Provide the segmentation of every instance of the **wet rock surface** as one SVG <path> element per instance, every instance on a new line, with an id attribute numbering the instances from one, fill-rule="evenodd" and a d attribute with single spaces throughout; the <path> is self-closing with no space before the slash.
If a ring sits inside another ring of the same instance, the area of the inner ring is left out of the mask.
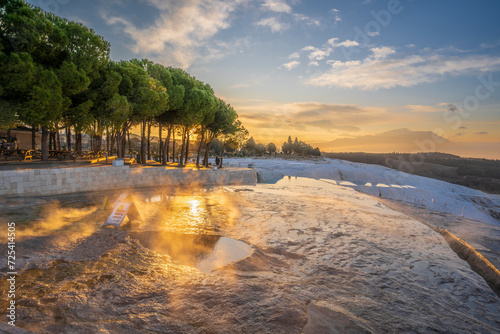
<path id="1" fill-rule="evenodd" d="M 500 328 L 500 300 L 477 274 L 452 251 L 441 236 L 414 219 L 390 209 L 371 198 L 346 187 L 306 181 L 293 186 L 260 184 L 248 191 L 234 191 L 250 187 L 233 187 L 190 195 L 167 196 L 154 194 L 134 194 L 143 222 L 131 222 L 119 230 L 99 228 L 106 216 L 92 200 L 80 206 L 78 212 L 72 212 L 61 202 L 51 225 L 47 213 L 40 215 L 44 222 L 35 228 L 28 224 L 20 230 L 18 254 L 24 261 L 24 270 L 17 278 L 18 326 L 40 333 L 305 333 L 415 332 L 494 333 Z M 155 251 L 129 235 L 150 231 L 189 234 L 206 234 L 237 239 L 251 245 L 253 250 L 250 256 L 206 274 L 191 266 L 181 264 L 168 255 Z M 3 278 L 0 287 L 4 296 L 7 287 Z"/>

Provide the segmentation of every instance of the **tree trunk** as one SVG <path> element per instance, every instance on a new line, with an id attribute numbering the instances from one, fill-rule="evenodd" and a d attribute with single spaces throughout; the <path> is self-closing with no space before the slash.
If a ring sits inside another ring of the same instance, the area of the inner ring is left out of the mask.
<path id="1" fill-rule="evenodd" d="M 116 146 L 117 154 L 117 158 L 122 158 L 121 155 L 121 148 L 120 150 L 121 144 L 120 146 L 121 135 L 120 137 L 121 130 L 118 130 L 115 135 L 116 137 Z"/>
<path id="2" fill-rule="evenodd" d="M 146 145 L 145 141 L 146 141 L 145 135 L 146 127 L 146 122 L 144 119 L 141 124 L 141 162 L 142 164 L 146 164 Z"/>
<path id="3" fill-rule="evenodd" d="M 92 136 L 91 134 L 93 145 L 93 151 L 95 151 L 95 152 L 99 150 L 99 146 L 98 139 L 97 135 L 93 134 Z"/>
<path id="4" fill-rule="evenodd" d="M 176 163 L 175 162 L 175 144 L 176 146 L 175 139 L 175 128 L 173 128 L 173 132 L 172 134 L 173 138 L 172 149 L 172 162 Z"/>
<path id="5" fill-rule="evenodd" d="M 48 134 L 48 148 L 49 150 L 53 150 L 54 149 L 52 145 L 53 145 L 52 142 L 53 133 L 51 130 Z"/>
<path id="6" fill-rule="evenodd" d="M 222 168 L 223 163 L 223 159 L 225 147 L 225 144 L 226 146 L 225 141 L 222 145 L 221 150 L 221 155 L 219 164 L 218 168 Z"/>
<path id="7" fill-rule="evenodd" d="M 108 155 L 111 155 L 109 151 L 110 145 L 109 146 L 110 142 L 109 131 L 109 127 L 106 127 L 106 152 L 108 152 Z"/>
<path id="8" fill-rule="evenodd" d="M 162 158 L 162 165 L 166 165 L 169 159 L 168 155 L 169 153 L 168 148 L 168 144 L 167 139 L 166 137 L 163 145 Z"/>
<path id="9" fill-rule="evenodd" d="M 147 159 L 151 159 L 151 152 L 150 148 L 151 136 L 151 121 L 147 123 L 147 130 L 148 128 L 147 137 Z"/>
<path id="10" fill-rule="evenodd" d="M 172 129 L 173 125 L 169 125 L 167 134 L 167 138 L 165 140 L 165 146 L 164 151 L 165 149 L 164 164 L 165 164 L 169 162 L 169 154 L 170 138 L 172 131 Z"/>
<path id="11" fill-rule="evenodd" d="M 37 149 L 36 148 L 36 127 L 34 126 L 32 126 L 32 135 L 31 137 L 32 145 L 31 145 L 33 150 Z"/>
<path id="12" fill-rule="evenodd" d="M 76 132 L 75 135 L 75 150 L 79 153 L 81 153 L 82 149 L 82 133 L 80 132 Z"/>
<path id="13" fill-rule="evenodd" d="M 127 130 L 127 136 L 129 151 L 129 155 L 132 160 L 132 150 L 130 138 L 130 132 L 128 128 Z"/>
<path id="14" fill-rule="evenodd" d="M 189 150 L 190 134 L 188 129 L 186 129 L 186 146 L 185 159 L 184 157 L 185 164 L 189 163 Z"/>
<path id="15" fill-rule="evenodd" d="M 121 148 L 122 154 L 120 155 L 124 158 L 125 158 L 126 144 L 127 144 L 126 139 L 126 134 L 124 130 L 123 135 L 123 139 L 121 144 Z"/>
<path id="16" fill-rule="evenodd" d="M 199 163 L 200 159 L 201 150 L 204 140 L 205 132 L 202 128 L 201 138 L 198 149 L 196 161 L 196 166 L 199 167 Z"/>
<path id="17" fill-rule="evenodd" d="M 110 140 L 110 154 L 113 155 L 113 152 L 116 138 L 116 134 L 114 133 L 112 133 L 109 140 Z"/>
<path id="18" fill-rule="evenodd" d="M 127 130 L 125 126 L 124 127 L 116 132 L 116 141 L 117 157 L 120 158 L 124 158 L 125 152 L 125 148 L 126 144 L 125 140 L 126 132 L 128 129 Z"/>
<path id="19" fill-rule="evenodd" d="M 59 129 L 57 126 L 56 130 L 55 137 L 57 145 L 57 149 L 60 150 L 61 150 L 61 145 L 60 140 Z"/>
<path id="20" fill-rule="evenodd" d="M 207 167 L 209 166 L 208 163 L 210 147 L 212 140 L 210 140 L 210 141 L 206 143 L 206 146 L 204 160 L 204 166 Z"/>
<path id="21" fill-rule="evenodd" d="M 159 155 L 158 153 L 159 158 L 159 162 L 163 163 L 163 149 L 162 132 L 162 124 L 163 123 L 159 122 Z"/>
<path id="22" fill-rule="evenodd" d="M 42 127 L 41 147 L 42 151 L 42 161 L 48 161 L 48 131 L 46 127 Z"/>
<path id="23" fill-rule="evenodd" d="M 183 161 L 185 150 L 186 134 L 186 130 L 184 129 L 182 129 L 182 143 L 179 160 L 178 165 L 179 167 L 183 167 Z"/>
<path id="24" fill-rule="evenodd" d="M 71 129 L 69 125 L 67 125 L 66 128 L 66 136 L 67 150 L 70 151 L 71 151 Z"/>

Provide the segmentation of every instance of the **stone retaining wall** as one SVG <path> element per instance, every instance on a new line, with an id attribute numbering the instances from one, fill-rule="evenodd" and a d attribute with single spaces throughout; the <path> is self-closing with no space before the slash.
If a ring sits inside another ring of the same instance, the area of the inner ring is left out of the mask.
<path id="1" fill-rule="evenodd" d="M 236 185 L 243 184 L 254 185 L 258 181 L 255 169 L 239 168 L 231 168 L 216 170 L 170 169 L 162 167 L 149 167 L 143 168 L 126 166 L 120 167 L 104 166 L 102 167 L 61 168 L 14 170 L 0 171 L 0 196 L 36 196 L 57 195 L 73 193 L 148 187 L 161 187 L 191 185 L 209 186 L 222 185 Z"/>

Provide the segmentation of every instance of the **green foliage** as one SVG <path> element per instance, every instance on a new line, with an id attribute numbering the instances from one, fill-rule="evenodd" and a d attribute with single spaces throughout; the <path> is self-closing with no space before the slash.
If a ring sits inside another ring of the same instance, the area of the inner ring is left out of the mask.
<path id="1" fill-rule="evenodd" d="M 261 156 L 265 155 L 267 152 L 267 147 L 265 145 L 261 144 L 257 144 L 255 150 L 256 151 L 256 155 Z"/>
<path id="2" fill-rule="evenodd" d="M 122 77 L 118 70 L 119 64 L 110 61 L 100 72 L 99 78 L 93 81 L 86 92 L 83 95 L 82 99 L 88 99 L 92 101 L 92 105 L 89 111 L 98 128 L 102 129 L 106 127 L 119 128 L 129 119 L 130 106 L 125 96 L 119 94 L 119 87 L 122 81 Z"/>
<path id="3" fill-rule="evenodd" d="M 273 143 L 269 143 L 266 148 L 268 153 L 271 154 L 272 154 L 276 153 L 277 149 L 276 145 Z"/>
<path id="4" fill-rule="evenodd" d="M 63 126 L 72 127 L 79 133 L 85 131 L 99 136 L 106 130 L 117 137 L 117 142 L 123 139 L 126 133 L 133 125 L 142 124 L 144 130 L 146 122 L 169 123 L 169 132 L 174 126 L 182 126 L 183 138 L 194 129 L 209 143 L 219 136 L 223 142 L 222 147 L 240 147 L 246 140 L 248 133 L 237 119 L 237 115 L 232 107 L 216 97 L 212 88 L 181 69 L 166 67 L 146 59 L 116 62 L 109 60 L 109 43 L 85 26 L 43 11 L 21 0 L 0 0 L 0 106 L 2 110 L 0 121 L 2 127 L 10 127 L 18 122 L 55 131 Z"/>
<path id="5" fill-rule="evenodd" d="M 230 147 L 234 149 L 240 149 L 248 140 L 249 133 L 247 129 L 246 130 L 240 121 L 236 119 L 233 123 L 223 131 L 223 135 L 222 137 L 225 143 Z"/>
<path id="6" fill-rule="evenodd" d="M 49 127 L 53 125 L 55 120 L 57 120 L 61 115 L 61 111 L 63 104 L 63 100 L 61 84 L 53 71 L 40 69 L 37 78 L 36 83 L 28 94 L 26 102 L 22 104 L 19 114 L 20 118 L 29 124 L 34 124 L 45 127 Z"/>
<path id="7" fill-rule="evenodd" d="M 109 43 L 83 25 L 63 19 L 51 13 L 47 13 L 20 0 L 0 1 L 0 20 L 1 24 L 0 35 L 0 77 L 2 84 L 0 91 L 0 102 L 9 112 L 8 119 L 18 115 L 20 121 L 33 126 L 41 126 L 47 128 L 56 128 L 61 121 L 81 128 L 92 119 L 88 113 L 92 105 L 91 101 L 82 94 L 89 86 L 92 80 L 98 77 L 99 71 L 109 59 Z M 47 152 L 46 142 L 42 142 L 42 149 Z"/>
<path id="8" fill-rule="evenodd" d="M 230 105 L 219 99 L 218 107 L 215 112 L 213 121 L 206 126 L 212 139 L 224 134 L 229 133 L 233 130 L 233 125 L 237 118 L 237 115 L 233 108 Z"/>
<path id="9" fill-rule="evenodd" d="M 257 145 L 253 137 L 251 137 L 245 145 L 246 146 L 244 146 L 247 151 L 253 151 L 255 150 Z"/>
<path id="10" fill-rule="evenodd" d="M 302 156 L 321 156 L 321 153 L 318 147 L 314 148 L 310 145 L 302 141 L 299 141 L 297 137 L 292 143 L 291 137 L 289 135 L 287 142 L 284 142 L 282 146 L 282 152 L 285 154 L 294 154 Z"/>
<path id="11" fill-rule="evenodd" d="M 270 148 L 271 153 L 272 153 L 276 152 L 276 145 L 272 143 L 268 144 L 269 145 L 257 144 L 255 141 L 253 137 L 252 137 L 243 145 L 244 151 L 244 155 L 258 156 L 262 156 L 266 154 L 268 152 L 268 148 Z"/>
<path id="12" fill-rule="evenodd" d="M 220 156 L 222 152 L 222 146 L 221 142 L 217 139 L 215 139 L 211 142 L 210 146 L 210 150 L 214 152 L 217 156 Z"/>

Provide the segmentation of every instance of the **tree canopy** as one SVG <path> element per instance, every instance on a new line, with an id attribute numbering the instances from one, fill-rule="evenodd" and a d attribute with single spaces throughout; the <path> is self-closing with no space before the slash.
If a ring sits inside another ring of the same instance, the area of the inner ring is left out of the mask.
<path id="1" fill-rule="evenodd" d="M 2 84 L 0 91 L 0 100 L 7 118 L 18 117 L 19 121 L 34 127 L 42 127 L 42 157 L 47 159 L 47 131 L 58 127 L 61 121 L 74 124 L 86 121 L 88 117 L 82 117 L 89 109 L 92 103 L 88 100 L 78 99 L 74 97 L 88 88 L 92 80 L 97 78 L 99 69 L 105 65 L 109 58 L 109 43 L 85 26 L 43 11 L 20 0 L 1 0 L 0 5 L 0 80 Z"/>
<path id="2" fill-rule="evenodd" d="M 282 152 L 285 154 L 293 154 L 305 156 L 321 156 L 320 150 L 318 147 L 314 148 L 310 145 L 300 140 L 296 137 L 293 143 L 290 135 L 287 141 L 283 143 L 282 148 Z"/>
<path id="3" fill-rule="evenodd" d="M 81 132 L 92 135 L 99 150 L 102 136 L 106 134 L 108 151 L 116 145 L 117 156 L 123 157 L 125 153 L 125 138 L 133 126 L 141 126 L 141 161 L 145 162 L 149 154 L 149 140 L 151 125 L 158 125 L 163 161 L 168 161 L 170 138 L 178 133 L 183 137 L 179 166 L 188 160 L 190 136 L 197 135 L 199 141 L 198 160 L 202 146 L 208 148 L 214 139 L 219 138 L 224 145 L 241 146 L 248 133 L 237 119 L 237 114 L 231 106 L 215 96 L 212 88 L 181 69 L 163 66 L 146 59 L 115 62 L 109 59 L 110 44 L 92 30 L 79 23 L 73 22 L 44 11 L 21 0 L 0 0 L 0 109 L 0 126 L 8 129 L 18 123 L 42 129 L 42 159 L 47 159 L 47 133 L 66 129 L 69 150 L 72 130 L 76 131 L 76 149 L 81 150 Z M 163 127 L 168 130 L 167 138 L 162 142 Z M 146 155 L 146 141 L 148 150 Z"/>

